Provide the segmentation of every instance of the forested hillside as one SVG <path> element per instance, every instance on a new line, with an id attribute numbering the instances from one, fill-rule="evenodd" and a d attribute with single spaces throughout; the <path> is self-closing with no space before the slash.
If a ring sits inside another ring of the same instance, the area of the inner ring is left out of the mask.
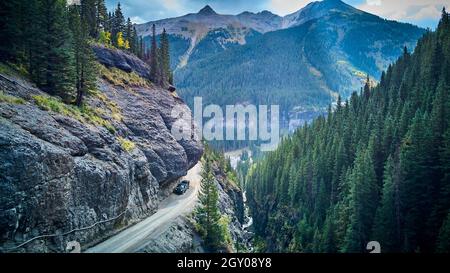
<path id="1" fill-rule="evenodd" d="M 143 39 L 138 36 L 135 28 L 130 18 L 126 20 L 119 2 L 113 12 L 107 12 L 105 0 L 85 0 L 77 1 L 55 0 L 11 0 L 0 2 L 0 63 L 14 69 L 35 83 L 37 87 L 54 96 L 58 96 L 66 103 L 72 103 L 81 107 L 86 96 L 97 88 L 96 84 L 100 69 L 97 65 L 92 48 L 100 46 L 106 48 L 115 49 L 135 55 L 147 63 L 150 67 L 150 74 L 146 79 L 157 85 L 164 86 L 172 82 L 173 77 L 170 67 L 170 43 L 169 38 L 165 31 L 160 35 L 158 45 L 156 35 L 151 36 L 151 45 L 148 49 L 144 48 Z"/>
<path id="2" fill-rule="evenodd" d="M 402 57 L 382 75 L 378 86 L 372 88 L 367 84 L 359 94 L 354 93 L 349 100 L 338 104 L 336 109 L 327 116 L 319 118 L 311 125 L 300 129 L 264 160 L 251 169 L 247 177 L 246 188 L 257 234 L 261 239 L 259 246 L 262 250 L 278 252 L 365 252 L 368 241 L 380 241 L 382 252 L 450 252 L 450 48 L 450 28 L 449 15 L 444 11 L 437 32 L 426 32 L 412 55 L 406 49 Z"/>
<path id="3" fill-rule="evenodd" d="M 216 50 L 217 46 L 213 46 L 217 38 L 210 34 L 198 46 L 186 66 L 176 71 L 175 80 L 181 96 L 192 106 L 194 96 L 202 96 L 204 104 L 232 105 L 239 103 L 267 104 L 271 105 L 279 104 L 286 119 L 290 111 L 302 113 L 306 111 L 323 112 L 330 103 L 336 101 L 338 93 L 344 97 L 350 96 L 352 92 L 363 84 L 367 74 L 378 78 L 391 62 L 395 61 L 402 54 L 402 50 L 405 45 L 411 50 L 415 47 L 417 40 L 423 35 L 424 30 L 415 26 L 386 20 L 374 15 L 360 11 L 339 1 L 324 1 L 316 3 L 317 10 L 305 9 L 304 15 L 313 18 L 293 27 L 252 36 L 244 45 L 228 46 L 226 50 Z"/>

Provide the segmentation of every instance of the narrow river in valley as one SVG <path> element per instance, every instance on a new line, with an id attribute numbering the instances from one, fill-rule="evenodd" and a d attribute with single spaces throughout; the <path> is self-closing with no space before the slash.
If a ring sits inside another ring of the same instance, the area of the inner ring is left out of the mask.
<path id="1" fill-rule="evenodd" d="M 247 233 L 249 234 L 247 244 L 249 252 L 253 252 L 253 247 L 252 243 L 253 235 L 252 231 L 253 219 L 250 213 L 250 210 L 247 204 L 247 198 L 246 194 L 245 189 L 241 189 L 242 191 L 244 207 L 244 222 L 242 226 L 242 230 Z M 247 149 L 245 147 L 244 149 L 236 150 L 224 153 L 225 157 L 225 158 L 229 158 L 231 165 L 234 170 L 236 170 L 238 164 L 241 160 L 241 157 L 244 152 L 252 153 Z M 242 183 L 239 184 L 242 185 Z"/>

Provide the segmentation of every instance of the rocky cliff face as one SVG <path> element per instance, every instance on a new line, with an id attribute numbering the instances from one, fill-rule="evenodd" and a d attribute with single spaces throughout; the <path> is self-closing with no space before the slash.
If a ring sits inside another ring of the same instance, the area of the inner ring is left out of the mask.
<path id="1" fill-rule="evenodd" d="M 188 169 L 197 163 L 203 152 L 201 142 L 195 139 L 188 141 L 176 141 L 170 132 L 175 120 L 170 115 L 173 108 L 179 106 L 190 113 L 187 105 L 167 91 L 153 86 L 114 85 L 105 80 L 99 80 L 98 87 L 99 91 L 87 98 L 87 107 L 81 111 L 60 104 L 18 76 L 2 74 L 0 78 L 0 146 L 0 251 L 31 251 L 44 252 L 65 251 L 67 241 L 77 240 L 84 248 L 141 219 L 150 215 L 156 210 L 161 199 L 166 194 L 168 185 L 187 173 Z M 129 72 L 145 75 L 149 70 L 144 63 L 119 51 L 96 47 L 95 51 L 101 63 Z M 20 248 L 13 248 L 33 238 L 37 238 Z"/>

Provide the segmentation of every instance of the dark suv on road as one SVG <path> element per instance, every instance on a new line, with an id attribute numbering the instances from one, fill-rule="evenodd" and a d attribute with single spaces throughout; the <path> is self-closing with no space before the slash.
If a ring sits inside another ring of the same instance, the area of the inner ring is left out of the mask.
<path id="1" fill-rule="evenodd" d="M 186 180 L 180 182 L 174 190 L 173 192 L 178 195 L 183 195 L 188 190 L 190 186 L 190 182 Z"/>

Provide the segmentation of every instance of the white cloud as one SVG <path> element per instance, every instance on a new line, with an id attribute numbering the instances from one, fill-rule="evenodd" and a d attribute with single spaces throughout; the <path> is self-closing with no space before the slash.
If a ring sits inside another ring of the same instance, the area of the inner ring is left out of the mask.
<path id="1" fill-rule="evenodd" d="M 268 9 L 275 13 L 280 15 L 284 15 L 289 14 L 295 12 L 304 7 L 309 3 L 313 1 L 309 0 L 270 0 L 268 4 Z"/>
<path id="2" fill-rule="evenodd" d="M 413 14 L 407 16 L 409 17 L 406 18 L 417 20 L 421 20 L 431 18 L 439 18 L 440 15 L 441 17 L 441 8 L 438 6 L 422 6 L 419 11 Z"/>
<path id="3" fill-rule="evenodd" d="M 147 23 L 145 22 L 147 21 L 138 16 L 134 16 L 129 19 L 133 22 L 131 23 L 138 24 Z"/>
<path id="4" fill-rule="evenodd" d="M 382 3 L 382 1 L 380 0 L 367 0 L 367 5 L 372 6 L 380 6 Z"/>
<path id="5" fill-rule="evenodd" d="M 162 2 L 164 7 L 168 10 L 171 10 L 175 12 L 179 12 L 179 11 L 183 10 L 183 5 L 177 0 L 165 0 Z"/>
<path id="6" fill-rule="evenodd" d="M 358 8 L 371 13 L 394 20 L 409 21 L 413 22 L 415 21 L 429 19 L 439 19 L 441 12 L 443 6 L 450 6 L 449 0 L 397 0 L 393 1 L 377 0 L 368 0 L 363 4 L 356 7 Z"/>

